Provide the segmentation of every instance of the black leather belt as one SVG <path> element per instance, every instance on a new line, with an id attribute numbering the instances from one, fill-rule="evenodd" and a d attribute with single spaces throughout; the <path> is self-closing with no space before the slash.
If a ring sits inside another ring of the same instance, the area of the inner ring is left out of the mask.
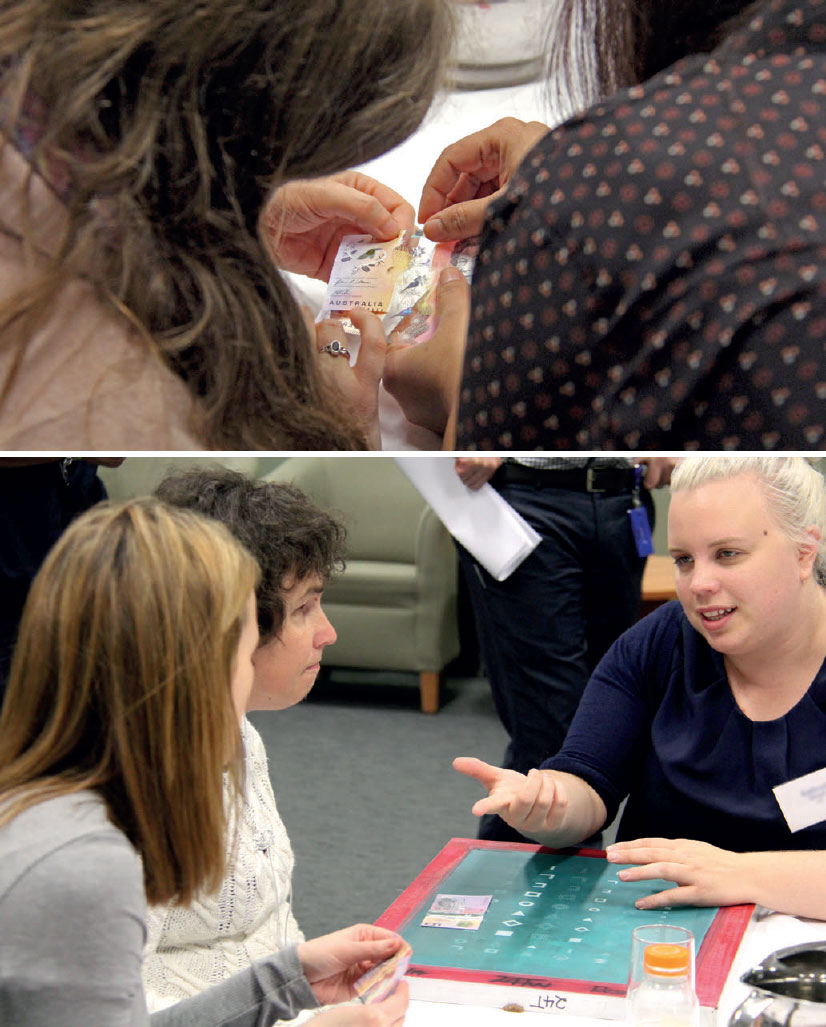
<path id="1" fill-rule="evenodd" d="M 564 469 L 546 469 L 508 462 L 504 462 L 492 477 L 491 482 L 494 486 L 505 484 L 528 484 L 538 488 L 554 488 L 595 493 L 615 493 L 632 491 L 634 484 L 634 469 L 630 467 L 606 467 L 594 466 Z"/>

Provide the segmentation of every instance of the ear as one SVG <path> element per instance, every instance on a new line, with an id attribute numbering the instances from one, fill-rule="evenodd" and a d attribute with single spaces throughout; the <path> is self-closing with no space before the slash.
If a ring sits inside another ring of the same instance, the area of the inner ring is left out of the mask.
<path id="1" fill-rule="evenodd" d="M 819 527 L 815 525 L 811 525 L 806 528 L 806 533 L 808 540 L 803 542 L 798 551 L 798 559 L 800 575 L 800 580 L 804 581 L 812 575 L 815 561 L 818 553 L 819 545 L 821 538 L 821 531 Z"/>

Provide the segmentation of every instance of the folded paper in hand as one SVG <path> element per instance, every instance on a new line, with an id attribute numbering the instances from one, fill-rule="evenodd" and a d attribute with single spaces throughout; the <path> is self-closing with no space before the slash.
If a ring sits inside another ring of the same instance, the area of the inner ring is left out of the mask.
<path id="1" fill-rule="evenodd" d="M 477 490 L 471 490 L 462 483 L 455 471 L 453 457 L 402 457 L 394 458 L 399 467 L 426 500 L 454 538 L 461 543 L 496 580 L 504 581 L 540 543 L 541 537 L 491 485 L 486 484 Z"/>

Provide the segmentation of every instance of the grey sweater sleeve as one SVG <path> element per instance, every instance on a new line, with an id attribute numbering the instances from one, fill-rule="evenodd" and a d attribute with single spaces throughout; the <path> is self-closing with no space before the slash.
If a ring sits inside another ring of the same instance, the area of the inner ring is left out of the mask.
<path id="1" fill-rule="evenodd" d="M 5 1027 L 79 1027 L 97 1024 L 113 1027 L 140 1027 L 148 1022 L 140 977 L 141 955 L 145 930 L 143 922 L 144 903 L 139 859 L 124 837 L 113 829 L 92 832 L 80 837 L 61 837 L 59 822 L 55 825 L 58 840 L 51 844 L 20 835 L 28 828 L 38 831 L 43 826 L 24 814 L 9 826 L 19 829 L 0 850 L 0 1022 Z"/>
<path id="2" fill-rule="evenodd" d="M 303 1009 L 318 1007 L 318 1002 L 301 969 L 294 946 L 280 951 L 202 993 L 152 1015 L 150 1027 L 268 1027 L 276 1020 L 292 1019 Z"/>
<path id="3" fill-rule="evenodd" d="M 60 815 L 38 820 L 39 811 L 18 817 L 0 833 L 0 1023 L 5 1027 L 89 1027 L 262 1027 L 276 1020 L 292 1018 L 301 1008 L 315 1008 L 319 1005 L 302 972 L 294 948 L 281 951 L 203 993 L 149 1017 L 142 989 L 141 960 L 145 936 L 145 903 L 140 861 L 126 838 L 108 823 L 90 825 L 84 833 L 61 832 L 67 822 Z"/>

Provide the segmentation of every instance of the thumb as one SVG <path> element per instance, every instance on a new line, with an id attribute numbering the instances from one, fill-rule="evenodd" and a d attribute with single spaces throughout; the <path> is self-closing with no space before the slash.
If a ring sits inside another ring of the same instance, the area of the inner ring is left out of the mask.
<path id="1" fill-rule="evenodd" d="M 381 319 L 376 315 L 361 309 L 355 309 L 350 312 L 350 317 L 361 336 L 361 344 L 355 366 L 360 380 L 378 385 L 383 373 L 387 347 L 387 341 Z"/>
<path id="2" fill-rule="evenodd" d="M 480 234 L 484 224 L 487 209 L 492 197 L 486 197 L 453 204 L 441 210 L 426 221 L 422 227 L 426 237 L 437 242 L 465 239 Z"/>
<path id="3" fill-rule="evenodd" d="M 453 768 L 460 773 L 473 778 L 489 791 L 497 782 L 501 774 L 501 769 L 493 766 L 473 757 L 456 757 L 453 762 Z"/>
<path id="4" fill-rule="evenodd" d="M 342 931 L 303 944 L 299 953 L 299 958 L 308 981 L 312 984 L 320 982 L 343 970 L 359 969 L 361 973 L 369 966 L 386 960 L 397 952 L 402 943 L 399 936 L 368 938 L 351 937 L 349 931 Z"/>
<path id="5" fill-rule="evenodd" d="M 443 330 L 452 338 L 455 331 L 464 339 L 468 329 L 470 310 L 470 287 L 463 273 L 456 266 L 449 265 L 443 269 L 440 275 L 436 299 L 438 315 L 438 330 Z"/>

